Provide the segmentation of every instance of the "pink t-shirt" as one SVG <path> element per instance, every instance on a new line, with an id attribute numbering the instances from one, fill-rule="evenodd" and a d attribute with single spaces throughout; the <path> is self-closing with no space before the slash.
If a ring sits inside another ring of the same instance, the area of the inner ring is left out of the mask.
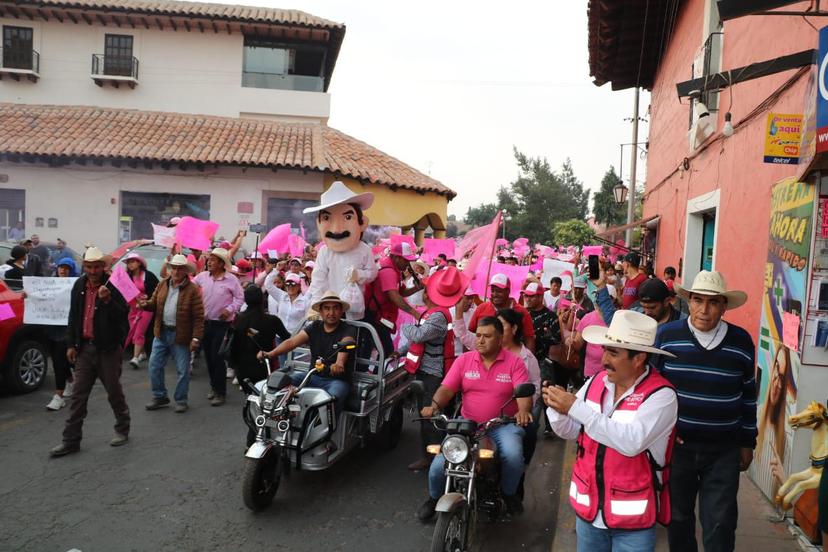
<path id="1" fill-rule="evenodd" d="M 589 377 L 599 372 L 603 369 L 602 365 L 603 347 L 594 344 L 586 343 L 586 351 L 584 359 L 584 376 Z M 590 311 L 580 320 L 576 329 L 581 334 L 586 327 L 593 326 L 607 327 L 598 311 Z"/>
<path id="2" fill-rule="evenodd" d="M 380 261 L 378 274 L 376 279 L 373 284 L 373 296 L 378 306 L 379 313 L 382 318 L 392 322 L 397 320 L 399 309 L 393 301 L 388 297 L 387 292 L 393 290 L 400 291 L 401 279 L 400 272 L 396 267 L 390 257 L 383 257 Z"/>
<path id="3" fill-rule="evenodd" d="M 502 348 L 491 368 L 486 368 L 479 352 L 473 351 L 462 354 L 456 360 L 441 384 L 456 392 L 461 391 L 463 395 L 461 413 L 463 417 L 483 423 L 500 415 L 500 407 L 510 399 L 516 386 L 529 381 L 527 369 L 520 357 Z M 503 409 L 506 416 L 514 416 L 518 410 L 516 401 L 512 401 Z"/>

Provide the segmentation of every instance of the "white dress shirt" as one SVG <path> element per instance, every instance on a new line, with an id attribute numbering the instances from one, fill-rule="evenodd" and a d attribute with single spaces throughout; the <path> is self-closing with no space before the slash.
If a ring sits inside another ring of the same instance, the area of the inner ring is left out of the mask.
<path id="1" fill-rule="evenodd" d="M 288 332 L 293 335 L 301 328 L 306 318 L 307 313 L 311 305 L 308 294 L 299 294 L 292 302 L 286 291 L 280 289 L 275 285 L 274 281 L 279 271 L 273 270 L 268 275 L 265 280 L 264 286 L 269 296 L 268 303 L 268 312 L 280 318 Z"/>
<path id="2" fill-rule="evenodd" d="M 556 434 L 565 439 L 576 439 L 582 427 L 585 433 L 594 440 L 626 456 L 633 457 L 648 449 L 659 466 L 664 465 L 669 438 L 677 419 L 677 400 L 675 391 L 666 388 L 658 390 L 640 405 L 634 416 L 614 418 L 612 416 L 620 401 L 634 392 L 637 385 L 649 373 L 649 369 L 636 380 L 634 385 L 621 396 L 617 402 L 614 398 L 616 385 L 606 380 L 606 372 L 600 372 L 593 378 L 602 378 L 606 389 L 602 413 L 597 403 L 591 403 L 585 400 L 586 391 L 592 379 L 585 383 L 576 394 L 576 399 L 567 415 L 560 414 L 551 408 L 547 408 L 548 418 Z M 606 529 L 600 511 L 592 525 L 597 528 Z"/>

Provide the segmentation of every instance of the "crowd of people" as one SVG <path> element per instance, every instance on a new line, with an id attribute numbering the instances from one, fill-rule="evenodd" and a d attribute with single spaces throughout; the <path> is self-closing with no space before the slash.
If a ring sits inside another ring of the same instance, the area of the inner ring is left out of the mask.
<path id="1" fill-rule="evenodd" d="M 500 454 L 504 500 L 511 514 L 521 513 L 524 471 L 531 461 L 539 434 L 579 441 L 569 495 L 577 516 L 578 550 L 653 550 L 656 520 L 668 524 L 671 550 L 696 550 L 696 497 L 705 550 L 734 550 L 739 474 L 750 465 L 756 441 L 756 399 L 753 344 L 747 331 L 721 320 L 724 313 L 745 303 L 745 293 L 728 289 L 721 273 L 702 271 L 690 286 L 678 284 L 675 269 L 667 268 L 662 279 L 646 271 L 635 251 L 614 259 L 605 248 L 596 273 L 589 274 L 587 259 L 574 254 L 572 278 L 554 277 L 544 284 L 541 273 L 530 271 L 525 281 L 515 282 L 496 270 L 489 276 L 484 297 L 472 290 L 463 260 L 437 256 L 428 263 L 407 241 L 396 242 L 375 255 L 360 239 L 370 198 L 337 188 L 315 210 L 326 248 L 307 247 L 303 256 L 269 256 L 261 252 L 243 253 L 240 238 L 207 251 L 172 249 L 160 275 L 152 274 L 138 251 L 122 260 L 140 294 L 129 305 L 108 282 L 112 260 L 95 247 L 85 249 L 82 273 L 72 288 L 69 321 L 52 352 L 57 388 L 52 410 L 62 407 L 73 388 L 61 444 L 50 450 L 54 458 L 79 451 L 89 394 L 96 379 L 101 379 L 116 419 L 113 447 L 126 444 L 130 429 L 130 414 L 120 382 L 124 349 L 133 347 L 130 365 L 140 368 L 147 357 L 152 396 L 144 408 L 156 410 L 171 406 L 163 370 L 172 356 L 178 377 L 172 397 L 177 414 L 189 409 L 189 380 L 195 359 L 203 355 L 210 382 L 209 405 L 223 406 L 229 385 L 266 378 L 265 356 L 275 368 L 296 347 L 307 347 L 321 365 L 308 384 L 329 391 L 340 413 L 348 395 L 355 356 L 377 355 L 363 345 L 337 352 L 333 345 L 358 338 L 348 319 L 366 321 L 376 329 L 385 358 L 402 365 L 425 385 L 419 408 L 424 418 L 455 407 L 458 394 L 462 416 L 481 422 L 497 416 L 517 384 L 533 382 L 536 395 L 513 402 L 504 412 L 517 420 L 491 432 Z M 428 497 L 416 513 L 423 522 L 432 518 L 445 485 L 444 457 L 427 455 L 428 446 L 439 444 L 441 436 L 424 422 L 421 432 L 421 453 L 408 468 L 428 471 Z M 6 278 L 25 275 L 34 250 L 14 250 Z M 77 275 L 75 263 L 46 258 L 39 270 L 54 264 L 58 275 Z M 504 264 L 535 264 L 534 251 L 522 258 L 507 250 L 498 253 Z M 151 327 L 153 339 L 148 352 L 145 337 Z M 291 376 L 295 385 L 303 374 Z"/>

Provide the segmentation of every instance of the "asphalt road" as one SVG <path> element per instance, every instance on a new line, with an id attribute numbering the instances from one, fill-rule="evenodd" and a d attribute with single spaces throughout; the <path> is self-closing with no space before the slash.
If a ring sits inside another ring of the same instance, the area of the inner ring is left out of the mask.
<path id="1" fill-rule="evenodd" d="M 204 367 L 197 370 L 190 387 L 190 411 L 177 415 L 170 408 L 148 413 L 143 406 L 150 398 L 146 367 L 137 372 L 126 366 L 122 379 L 132 415 L 130 442 L 119 449 L 108 446 L 114 419 L 100 383 L 92 393 L 80 453 L 57 459 L 48 458 L 48 450 L 59 443 L 67 409 L 52 413 L 45 409 L 53 390 L 51 375 L 39 391 L 25 396 L 0 395 L 0 505 L 0 550 L 109 552 L 117 551 L 230 550 L 421 551 L 429 548 L 433 525 L 422 525 L 414 513 L 426 496 L 426 474 L 408 472 L 405 466 L 417 456 L 419 439 L 415 424 L 406 421 L 403 438 L 397 449 L 386 454 L 360 449 L 327 471 L 313 473 L 293 472 L 281 485 L 272 507 L 256 515 L 245 508 L 241 498 L 241 478 L 246 429 L 241 419 L 242 394 L 232 394 L 224 407 L 211 407 L 204 397 L 209 387 Z M 564 444 L 542 438 L 527 478 L 526 512 L 522 516 L 480 527 L 480 551 L 549 550 L 554 537 Z M 174 370 L 167 369 L 167 385 L 172 390 Z"/>

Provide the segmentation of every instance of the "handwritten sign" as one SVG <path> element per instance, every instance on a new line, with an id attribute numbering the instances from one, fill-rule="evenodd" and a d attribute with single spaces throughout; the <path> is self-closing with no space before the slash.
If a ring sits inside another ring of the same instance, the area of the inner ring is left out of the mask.
<path id="1" fill-rule="evenodd" d="M 33 277 L 23 276 L 23 285 L 26 296 L 24 303 L 24 323 L 63 326 L 68 325 L 71 291 L 77 278 L 41 277 Z"/>
<path id="2" fill-rule="evenodd" d="M 784 345 L 793 351 L 798 351 L 799 332 L 800 320 L 799 316 L 784 311 L 783 316 L 783 339 Z"/>
<path id="3" fill-rule="evenodd" d="M 140 292 L 129 275 L 120 264 L 114 268 L 110 277 L 109 282 L 113 286 L 120 292 L 126 302 L 129 303 L 140 294 Z"/>
<path id="4" fill-rule="evenodd" d="M 15 317 L 15 314 L 10 304 L 8 303 L 0 304 L 0 321 L 8 320 Z"/>
<path id="5" fill-rule="evenodd" d="M 153 229 L 154 241 L 155 244 L 165 247 L 171 247 L 175 245 L 176 233 L 176 228 L 157 225 L 150 223 Z"/>

